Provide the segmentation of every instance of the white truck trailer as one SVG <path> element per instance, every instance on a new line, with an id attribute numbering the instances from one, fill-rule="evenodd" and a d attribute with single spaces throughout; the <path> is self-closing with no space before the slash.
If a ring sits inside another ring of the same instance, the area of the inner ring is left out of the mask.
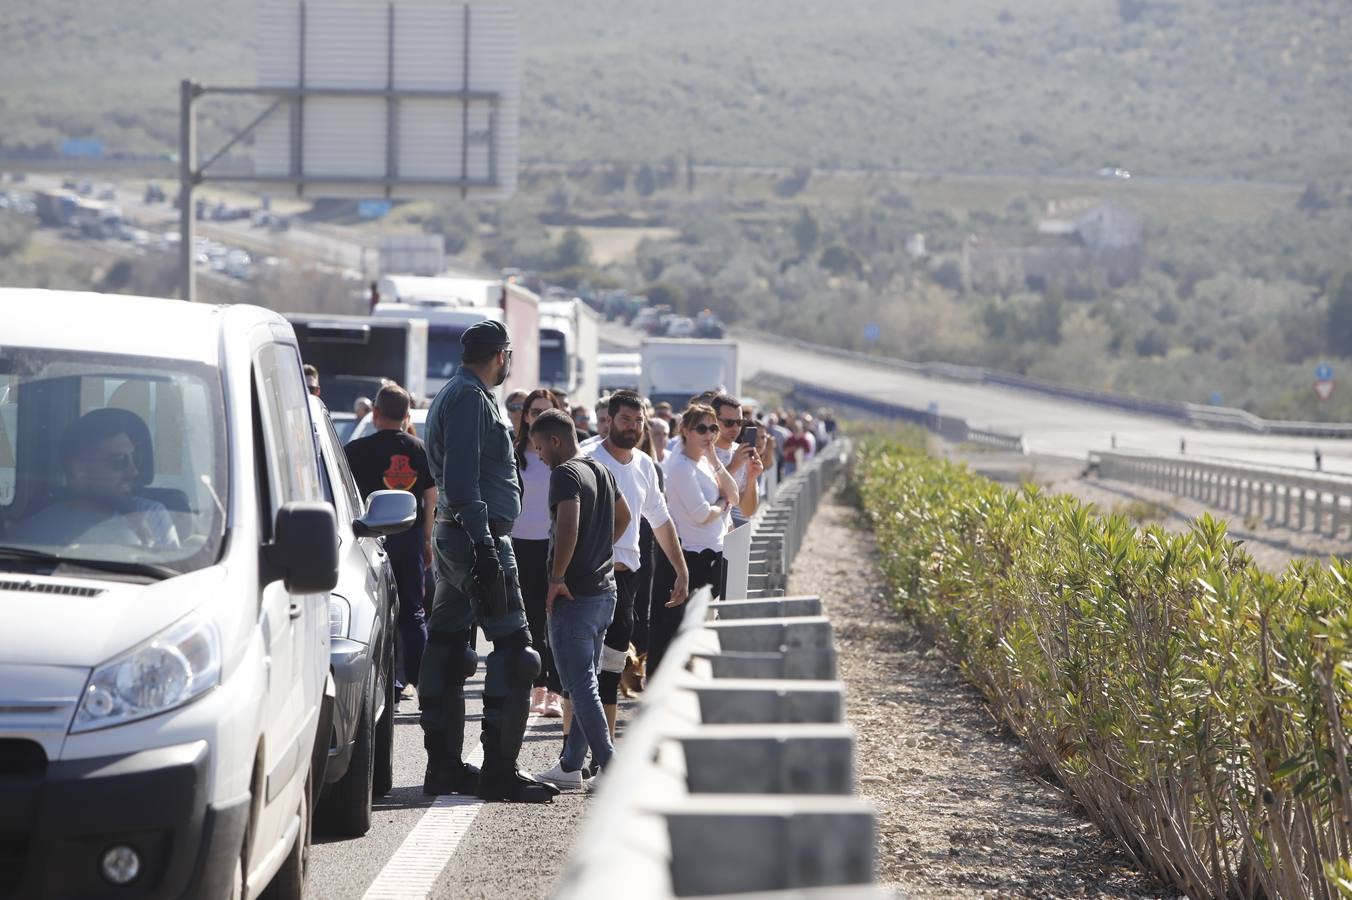
<path id="1" fill-rule="evenodd" d="M 540 386 L 566 392 L 570 404 L 592 406 L 599 397 L 599 376 L 600 315 L 580 299 L 541 302 L 540 337 Z"/>
<path id="2" fill-rule="evenodd" d="M 539 334 L 540 304 L 537 295 L 515 282 L 492 279 L 455 277 L 424 277 L 400 275 L 382 277 L 378 286 L 381 299 L 372 310 L 373 316 L 383 319 L 423 320 L 427 323 L 426 390 L 431 397 L 454 375 L 461 359 L 460 337 L 470 325 L 489 318 L 504 322 L 510 334 L 513 350 L 512 371 L 503 389 L 508 392 L 517 388 L 532 390 L 539 386 Z"/>
<path id="3" fill-rule="evenodd" d="M 641 346 L 641 377 L 640 392 L 655 404 L 665 401 L 678 411 L 686 406 L 690 398 L 708 390 L 719 389 L 737 396 L 741 391 L 741 377 L 738 359 L 738 345 L 733 340 L 646 339 Z"/>

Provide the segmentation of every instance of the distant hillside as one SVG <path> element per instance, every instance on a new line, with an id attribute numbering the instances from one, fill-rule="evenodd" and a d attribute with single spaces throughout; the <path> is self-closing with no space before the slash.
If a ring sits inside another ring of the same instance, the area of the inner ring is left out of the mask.
<path id="1" fill-rule="evenodd" d="M 701 161 L 1003 172 L 1083 173 L 1111 163 L 1149 174 L 1296 180 L 1347 173 L 1352 134 L 1352 17 L 1345 0 L 835 0 L 574 0 L 519 2 L 528 56 L 523 128 L 525 158 L 653 161 L 690 151 Z M 68 134 L 95 134 L 116 150 L 163 153 L 177 143 L 177 80 L 185 75 L 239 83 L 251 76 L 252 2 L 242 0 L 143 0 L 135 4 L 71 0 L 7 0 L 0 22 L 0 148 L 51 146 Z M 243 109 L 220 112 L 225 121 L 241 121 Z"/>

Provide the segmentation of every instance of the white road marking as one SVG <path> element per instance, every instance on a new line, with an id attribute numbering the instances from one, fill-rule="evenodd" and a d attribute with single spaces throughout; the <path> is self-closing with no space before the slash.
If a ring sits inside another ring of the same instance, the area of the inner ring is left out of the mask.
<path id="1" fill-rule="evenodd" d="M 422 900 L 429 895 L 483 806 L 485 802 L 474 796 L 458 795 L 442 795 L 437 797 L 389 860 L 363 896 L 363 900 Z M 469 757 L 468 762 L 481 767 L 483 759 L 482 746 L 477 746 Z M 535 728 L 543 719 L 531 716 L 527 730 Z"/>
<path id="2" fill-rule="evenodd" d="M 484 804 L 478 797 L 464 795 L 439 795 L 392 856 L 363 896 L 363 900 L 408 900 L 427 897 Z M 470 754 L 469 763 L 480 766 L 483 758 L 482 747 L 478 747 Z"/>

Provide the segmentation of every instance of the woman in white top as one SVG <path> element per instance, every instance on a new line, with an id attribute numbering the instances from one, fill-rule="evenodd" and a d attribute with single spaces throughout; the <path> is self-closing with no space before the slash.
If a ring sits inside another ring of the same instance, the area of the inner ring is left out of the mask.
<path id="1" fill-rule="evenodd" d="M 715 597 L 721 595 L 723 584 L 723 542 L 727 529 L 727 510 L 738 502 L 739 495 L 734 479 L 718 459 L 714 447 L 718 428 L 713 408 L 702 404 L 693 404 L 683 413 L 680 423 L 680 444 L 663 462 L 668 509 L 678 534 L 689 573 L 689 588 L 691 592 L 704 585 L 710 586 Z M 655 554 L 648 659 L 649 676 L 655 670 L 680 625 L 684 612 L 684 603 L 668 606 L 676 574 L 664 554 Z"/>
<path id="2" fill-rule="evenodd" d="M 528 395 L 523 407 L 521 427 L 515 437 L 517 464 L 523 488 L 521 513 L 514 523 L 511 537 L 518 568 L 518 576 L 532 640 L 541 656 L 542 666 L 533 690 L 531 708 L 533 714 L 554 717 L 562 717 L 562 687 L 547 641 L 545 600 L 548 590 L 548 550 L 550 533 L 549 486 L 551 471 L 531 445 L 529 437 L 530 426 L 541 412 L 550 409 L 566 409 L 548 389 L 537 389 Z"/>

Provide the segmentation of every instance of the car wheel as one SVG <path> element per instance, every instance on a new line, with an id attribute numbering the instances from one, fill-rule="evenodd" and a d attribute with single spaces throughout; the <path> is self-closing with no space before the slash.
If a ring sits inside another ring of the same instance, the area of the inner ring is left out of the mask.
<path id="1" fill-rule="evenodd" d="M 311 776 L 307 775 L 298 808 L 300 827 L 292 848 L 281 868 L 260 895 L 261 900 L 303 900 L 311 840 L 311 795 L 312 789 Z"/>
<path id="2" fill-rule="evenodd" d="M 329 787 L 319 804 L 316 819 L 323 833 L 346 837 L 361 837 L 371 828 L 372 792 L 374 768 L 373 738 L 370 711 L 364 711 L 357 725 L 353 750 L 348 769 L 343 778 Z"/>
<path id="3" fill-rule="evenodd" d="M 374 797 L 384 797 L 391 791 L 393 784 L 393 762 L 394 720 L 397 708 L 398 698 L 395 693 L 395 679 L 393 655 L 391 652 L 385 680 L 385 698 L 384 711 L 377 722 L 374 735 L 375 741 L 373 785 Z"/>

